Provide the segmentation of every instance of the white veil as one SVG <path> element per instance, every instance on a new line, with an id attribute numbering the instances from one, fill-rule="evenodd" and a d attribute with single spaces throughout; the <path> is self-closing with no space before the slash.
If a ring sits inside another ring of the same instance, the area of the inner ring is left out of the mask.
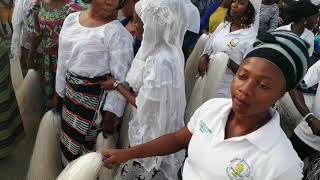
<path id="1" fill-rule="evenodd" d="M 180 0 L 145 0 L 136 6 L 138 16 L 141 12 L 141 19 L 144 24 L 144 31 L 141 46 L 134 60 L 126 80 L 135 91 L 139 92 L 136 101 L 138 107 L 136 113 L 129 124 L 129 129 L 128 133 L 131 146 L 147 142 L 165 134 L 177 131 L 184 126 L 183 117 L 186 104 L 184 86 L 184 57 L 182 51 L 182 45 L 185 33 L 187 29 L 188 23 L 184 1 Z M 184 153 L 182 151 L 168 156 L 154 157 L 141 159 L 137 160 L 149 171 L 155 168 L 162 170 L 169 180 L 173 180 L 184 159 Z"/>

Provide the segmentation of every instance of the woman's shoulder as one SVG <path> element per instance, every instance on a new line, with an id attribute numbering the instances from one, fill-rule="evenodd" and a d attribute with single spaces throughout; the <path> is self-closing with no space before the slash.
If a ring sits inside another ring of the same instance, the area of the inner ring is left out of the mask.
<path id="1" fill-rule="evenodd" d="M 79 12 L 73 12 L 75 13 L 70 13 L 66 18 L 63 25 L 65 26 L 69 26 L 74 24 L 77 23 L 79 14 L 81 13 Z"/>
<path id="2" fill-rule="evenodd" d="M 111 40 L 120 41 L 124 41 L 132 44 L 133 42 L 133 38 L 131 34 L 126 30 L 119 20 L 114 20 L 114 21 L 107 23 L 104 27 L 104 34 Z"/>

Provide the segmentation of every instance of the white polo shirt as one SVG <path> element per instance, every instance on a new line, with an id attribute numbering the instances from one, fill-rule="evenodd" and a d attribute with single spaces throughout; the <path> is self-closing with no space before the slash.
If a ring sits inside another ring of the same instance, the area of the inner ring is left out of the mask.
<path id="1" fill-rule="evenodd" d="M 320 136 L 318 136 L 314 135 L 311 129 L 308 125 L 306 121 L 301 121 L 301 123 L 296 127 L 294 131 L 297 136 L 306 144 L 314 149 L 318 151 L 320 151 Z M 308 69 L 308 71 L 304 78 L 305 84 L 309 87 L 311 87 L 320 82 L 320 61 L 318 61 Z M 318 87 L 315 98 L 314 103 L 312 106 L 311 110 L 318 119 L 320 119 L 320 86 L 318 86 Z"/>
<path id="2" fill-rule="evenodd" d="M 225 139 L 225 128 L 228 116 L 232 108 L 232 101 L 229 99 L 220 99 L 216 98 L 208 101 L 204 104 L 196 111 L 188 124 L 188 129 L 193 135 L 189 144 L 188 157 L 185 162 L 183 173 L 183 180 L 301 180 L 303 176 L 302 173 L 303 163 L 299 158 L 297 154 L 294 150 L 290 142 L 280 127 L 280 120 L 279 115 L 275 110 L 271 109 L 272 119 L 262 127 L 255 131 L 247 135 L 239 137 L 234 137 L 229 139 Z"/>

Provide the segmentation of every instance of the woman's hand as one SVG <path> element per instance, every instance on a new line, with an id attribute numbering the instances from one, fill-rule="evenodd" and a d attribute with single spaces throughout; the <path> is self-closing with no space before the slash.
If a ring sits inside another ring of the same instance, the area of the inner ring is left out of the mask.
<path id="1" fill-rule="evenodd" d="M 106 80 L 101 83 L 100 82 L 100 87 L 107 90 L 112 90 L 115 88 L 113 86 L 116 81 L 113 77 L 108 76 L 107 79 L 108 80 Z"/>
<path id="2" fill-rule="evenodd" d="M 314 117 L 309 125 L 312 130 L 313 134 L 319 136 L 320 136 L 320 120 L 319 120 Z"/>
<path id="3" fill-rule="evenodd" d="M 102 152 L 102 156 L 103 155 L 108 158 L 107 159 L 103 161 L 106 168 L 111 169 L 117 164 L 126 163 L 129 159 L 130 161 L 130 156 L 129 149 L 107 149 Z"/>
<path id="4" fill-rule="evenodd" d="M 202 76 L 208 71 L 209 65 L 209 56 L 205 54 L 201 56 L 198 66 L 198 70 L 200 75 Z"/>

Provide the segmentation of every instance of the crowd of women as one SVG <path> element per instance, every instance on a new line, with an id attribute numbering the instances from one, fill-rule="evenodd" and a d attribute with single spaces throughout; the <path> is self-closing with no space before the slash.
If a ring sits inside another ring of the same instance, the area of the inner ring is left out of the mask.
<path id="1" fill-rule="evenodd" d="M 61 116 L 61 124 L 59 128 L 59 144 L 63 166 L 90 152 L 96 151 L 97 136 L 100 132 L 106 140 L 113 141 L 118 149 L 105 148 L 101 153 L 105 167 L 115 170 L 115 179 L 131 180 L 218 179 L 244 180 L 249 179 L 281 180 L 320 179 L 320 85 L 320 67 L 319 2 L 307 0 L 290 1 L 264 0 L 217 0 L 211 1 L 179 0 L 16 0 L 12 20 L 13 32 L 11 47 L 12 60 L 20 61 L 23 76 L 27 76 L 32 68 L 40 73 L 43 104 L 42 115 L 51 110 Z M 9 49 L 0 38 L 0 158 L 7 157 L 23 137 L 24 129 L 10 78 Z"/>

